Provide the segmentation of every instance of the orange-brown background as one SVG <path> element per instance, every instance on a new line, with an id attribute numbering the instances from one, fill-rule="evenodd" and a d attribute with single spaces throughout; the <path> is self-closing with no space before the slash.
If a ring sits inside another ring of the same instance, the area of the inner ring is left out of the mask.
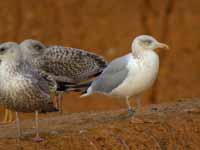
<path id="1" fill-rule="evenodd" d="M 0 42 L 11 41 L 19 42 L 28 38 L 32 38 L 40 40 L 46 44 L 54 44 L 68 46 L 85 49 L 89 51 L 95 52 L 103 56 L 109 60 L 125 54 L 129 52 L 132 39 L 136 36 L 142 34 L 151 34 L 163 42 L 167 43 L 171 47 L 171 51 L 160 51 L 159 54 L 161 58 L 161 65 L 158 79 L 154 87 L 145 94 L 143 104 L 154 103 L 158 103 L 168 101 L 172 101 L 179 98 L 186 97 L 200 97 L 200 0 L 40 0 L 2 0 L 0 3 Z M 125 107 L 124 101 L 114 98 L 109 98 L 105 96 L 95 95 L 80 100 L 77 94 L 65 94 L 64 111 L 75 112 L 97 110 L 115 109 Z"/>

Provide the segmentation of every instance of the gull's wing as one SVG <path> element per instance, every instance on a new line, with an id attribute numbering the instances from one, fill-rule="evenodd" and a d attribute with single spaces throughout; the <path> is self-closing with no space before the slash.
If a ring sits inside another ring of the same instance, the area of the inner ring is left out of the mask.
<path id="1" fill-rule="evenodd" d="M 56 78 L 57 81 L 74 82 L 78 82 L 84 80 L 86 80 L 94 76 L 103 71 L 103 69 L 107 66 L 107 62 L 104 58 L 93 53 L 92 53 L 82 50 L 74 48 L 65 47 L 59 46 L 51 46 L 47 48 L 46 47 L 44 54 L 37 60 L 42 70 L 43 70 L 52 75 Z"/>
<path id="2" fill-rule="evenodd" d="M 39 107 L 41 112 L 46 112 L 57 111 L 53 105 L 52 101 L 50 97 L 50 88 L 54 88 L 55 91 L 56 89 L 56 83 L 51 77 L 44 73 L 39 70 L 38 70 L 34 68 L 30 68 L 33 66 L 26 64 L 27 67 L 24 67 L 22 71 L 23 75 L 23 86 L 20 87 L 25 90 L 21 90 L 23 91 L 27 91 L 24 94 L 31 96 L 29 99 L 32 103 L 34 105 L 39 105 L 41 106 L 36 106 L 34 107 Z M 24 101 L 26 101 L 26 96 L 23 98 L 25 98 Z"/>
<path id="3" fill-rule="evenodd" d="M 127 76 L 129 71 L 127 67 L 128 63 L 129 58 L 130 60 L 130 55 L 126 55 L 122 57 L 120 57 L 112 61 L 99 77 L 93 82 L 91 86 L 92 92 L 96 92 L 109 93 L 114 89 L 120 85 L 125 79 Z"/>
<path id="4" fill-rule="evenodd" d="M 35 86 L 37 90 L 42 91 L 40 92 L 46 95 L 50 95 L 50 90 L 49 90 L 50 88 L 55 86 L 56 89 L 56 82 L 52 80 L 51 80 L 49 75 L 42 71 L 32 67 L 28 62 L 24 62 L 20 65 L 24 67 L 22 68 L 21 66 L 21 73 L 23 74 L 24 78 L 24 80 L 28 82 L 28 80 L 31 84 L 30 85 L 34 87 Z M 28 86 L 28 83 L 27 84 Z"/>

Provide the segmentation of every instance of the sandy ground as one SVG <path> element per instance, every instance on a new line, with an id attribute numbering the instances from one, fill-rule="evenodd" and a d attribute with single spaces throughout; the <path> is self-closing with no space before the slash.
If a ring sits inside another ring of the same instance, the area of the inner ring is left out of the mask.
<path id="1" fill-rule="evenodd" d="M 46 149 L 50 150 L 79 149 L 85 150 L 114 149 L 118 150 L 143 149 L 198 149 L 200 146 L 200 99 L 195 99 L 191 100 L 179 100 L 175 103 L 164 104 L 160 105 L 152 105 L 143 109 L 143 115 L 134 116 L 142 121 L 136 123 L 132 117 L 128 117 L 125 109 L 115 110 L 117 111 L 97 112 L 71 113 L 64 113 L 62 116 L 57 113 L 47 114 L 45 118 L 40 119 L 39 125 L 41 134 L 45 139 L 42 143 L 34 143 L 31 139 L 34 135 L 34 120 L 24 120 L 22 124 L 24 135 L 24 139 L 20 140 L 16 140 L 16 131 L 15 124 L 1 125 L 0 128 L 0 150 L 35 150 Z"/>

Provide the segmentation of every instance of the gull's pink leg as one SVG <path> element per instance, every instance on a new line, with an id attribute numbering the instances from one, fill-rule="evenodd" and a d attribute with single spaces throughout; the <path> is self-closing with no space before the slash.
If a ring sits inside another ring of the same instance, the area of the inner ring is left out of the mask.
<path id="1" fill-rule="evenodd" d="M 16 124 L 18 132 L 18 138 L 21 138 L 22 134 L 21 127 L 20 120 L 18 112 L 16 112 Z"/>
<path id="2" fill-rule="evenodd" d="M 35 123 L 36 135 L 34 139 L 33 137 L 33 141 L 37 142 L 41 142 L 45 140 L 39 136 L 39 129 L 38 120 L 39 122 L 38 115 L 38 110 L 36 110 L 35 113 Z"/>

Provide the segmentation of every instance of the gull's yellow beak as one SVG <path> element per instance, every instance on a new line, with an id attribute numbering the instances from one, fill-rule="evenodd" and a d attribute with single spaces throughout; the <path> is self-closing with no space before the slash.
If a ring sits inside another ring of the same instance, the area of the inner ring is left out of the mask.
<path id="1" fill-rule="evenodd" d="M 169 50 L 170 49 L 168 45 L 163 43 L 158 42 L 158 48 L 163 48 Z"/>

